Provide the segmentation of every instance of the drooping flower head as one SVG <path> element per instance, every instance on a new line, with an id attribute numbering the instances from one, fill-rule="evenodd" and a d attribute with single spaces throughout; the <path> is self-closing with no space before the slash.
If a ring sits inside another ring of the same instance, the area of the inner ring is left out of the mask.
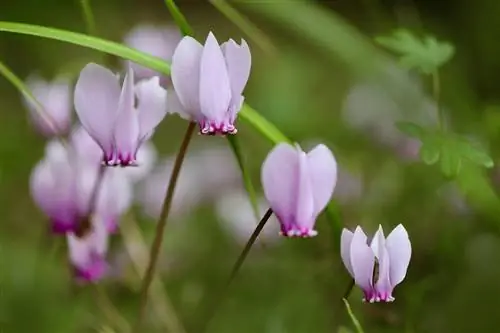
<path id="1" fill-rule="evenodd" d="M 134 86 L 134 75 L 130 67 L 124 79 L 121 89 L 117 76 L 104 67 L 91 63 L 86 66 L 81 72 L 75 90 L 75 108 L 82 125 L 89 134 L 103 150 L 103 162 L 108 165 L 119 165 L 124 166 L 137 165 L 137 152 L 142 143 L 150 138 L 155 128 L 166 115 L 166 92 L 159 84 L 159 78 L 155 77 L 141 82 Z M 137 106 L 134 105 L 137 96 Z"/>
<path id="2" fill-rule="evenodd" d="M 290 237 L 309 237 L 314 236 L 318 233 L 314 228 L 315 221 L 320 212 L 325 208 L 333 193 L 337 178 L 337 166 L 336 161 L 330 150 L 324 145 L 320 144 L 306 154 L 298 145 L 294 146 L 283 143 L 276 146 L 268 155 L 262 166 L 262 183 L 265 195 L 272 209 L 280 221 L 282 235 Z"/>
<path id="3" fill-rule="evenodd" d="M 364 301 L 373 302 L 377 302 L 381 301 L 390 302 L 395 299 L 392 295 L 394 287 L 404 280 L 411 257 L 411 245 L 408 234 L 405 228 L 400 224 L 385 238 L 381 225 L 368 246 L 367 237 L 360 226 L 357 227 L 354 232 L 344 229 L 341 236 L 341 256 L 346 268 L 354 279 L 356 284 L 364 291 Z"/>
<path id="4" fill-rule="evenodd" d="M 246 42 L 242 40 L 240 45 L 231 39 L 220 46 L 214 35 L 210 32 L 203 46 L 197 41 L 191 37 L 184 37 L 177 47 L 172 58 L 171 76 L 175 91 L 185 113 L 189 115 L 191 119 L 198 122 L 201 134 L 235 134 L 237 131 L 234 125 L 236 117 L 242 106 L 244 98 L 242 94 L 249 77 L 251 66 L 251 56 L 249 48 Z"/>
<path id="5" fill-rule="evenodd" d="M 108 240 L 109 236 L 106 225 L 97 219 L 93 219 L 92 228 L 90 232 L 80 237 L 71 232 L 67 234 L 68 249 L 71 264 L 73 265 L 75 277 L 79 282 L 96 282 L 104 277 L 108 268 L 108 265 L 105 258 L 108 248 Z"/>
<path id="6" fill-rule="evenodd" d="M 47 136 L 56 136 L 65 134 L 68 132 L 71 125 L 72 101 L 72 87 L 69 79 L 62 77 L 58 78 L 51 82 L 45 80 L 38 76 L 32 76 L 27 79 L 26 84 L 36 99 L 43 107 L 43 111 L 46 115 L 45 119 L 37 109 L 37 106 L 27 99 L 23 98 L 25 105 L 30 112 L 30 116 L 33 124 L 40 133 Z"/>

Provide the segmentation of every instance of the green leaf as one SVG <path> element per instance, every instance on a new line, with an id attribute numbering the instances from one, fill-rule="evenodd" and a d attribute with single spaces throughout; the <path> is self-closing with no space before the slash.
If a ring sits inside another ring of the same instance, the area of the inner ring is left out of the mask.
<path id="1" fill-rule="evenodd" d="M 262 134 L 269 140 L 275 144 L 286 142 L 291 143 L 291 141 L 271 123 L 248 105 L 244 104 L 240 112 L 239 111 L 239 116 L 246 121 L 256 129 Z"/>
<path id="2" fill-rule="evenodd" d="M 234 154 L 241 172 L 244 183 L 245 188 L 248 194 L 249 198 L 253 211 L 256 223 L 258 223 L 261 219 L 259 206 L 255 190 L 252 183 L 250 176 L 245 166 L 240 146 L 237 137 L 233 135 L 228 135 L 227 139 Z"/>
<path id="3" fill-rule="evenodd" d="M 179 9 L 173 0 L 164 0 L 165 4 L 172 16 L 176 25 L 181 31 L 184 36 L 193 36 L 193 31 L 185 17 Z"/>
<path id="4" fill-rule="evenodd" d="M 118 43 L 79 33 L 53 28 L 27 24 L 0 21 L 0 31 L 29 35 L 61 41 L 93 49 L 127 59 L 167 75 L 170 75 L 170 65 L 162 59 L 141 52 Z"/>
<path id="5" fill-rule="evenodd" d="M 453 142 L 448 142 L 442 145 L 441 149 L 440 160 L 440 166 L 443 173 L 446 177 L 453 178 L 457 177 L 460 171 L 462 161 L 461 159 L 460 152 L 456 146 Z"/>
<path id="6" fill-rule="evenodd" d="M 430 165 L 437 163 L 440 157 L 440 149 L 441 147 L 435 143 L 431 141 L 427 141 L 423 143 L 419 153 L 422 160 L 425 164 Z"/>
<path id="7" fill-rule="evenodd" d="M 471 142 L 472 141 L 462 138 L 459 142 L 458 148 L 460 151 L 462 157 L 469 160 L 475 164 L 486 167 L 486 168 L 490 168 L 494 167 L 494 161 L 484 149 L 479 144 Z"/>
<path id="8" fill-rule="evenodd" d="M 396 122 L 395 126 L 399 129 L 398 130 L 407 135 L 414 138 L 423 139 L 426 130 L 419 125 L 411 122 Z"/>
<path id="9" fill-rule="evenodd" d="M 403 29 L 398 29 L 390 36 L 384 36 L 378 37 L 374 40 L 379 44 L 400 55 L 400 61 L 402 65 L 410 69 L 415 68 L 426 74 L 430 74 L 435 71 L 444 64 L 449 61 L 454 54 L 454 46 L 447 42 L 438 42 L 434 36 L 427 36 L 422 40 L 419 39 L 410 32 Z"/>

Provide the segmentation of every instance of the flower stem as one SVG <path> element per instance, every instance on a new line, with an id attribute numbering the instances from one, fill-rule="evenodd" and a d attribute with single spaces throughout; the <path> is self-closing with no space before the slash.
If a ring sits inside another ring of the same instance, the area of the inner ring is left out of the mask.
<path id="1" fill-rule="evenodd" d="M 445 111 L 441 108 L 440 101 L 440 79 L 438 71 L 437 70 L 432 73 L 432 83 L 433 95 L 436 105 L 436 107 L 439 123 L 440 130 L 444 132 L 446 129 L 446 118 L 444 112 Z"/>
<path id="2" fill-rule="evenodd" d="M 204 332 L 208 326 L 210 322 L 217 310 L 219 306 L 222 302 L 232 282 L 236 276 L 240 269 L 253 245 L 257 239 L 260 233 L 263 229 L 265 225 L 273 213 L 272 209 L 270 207 L 264 215 L 258 224 L 250 237 L 241 253 L 237 259 L 233 267 L 222 292 L 218 294 L 219 296 L 214 306 L 210 307 L 210 311 L 201 329 L 197 330 L 199 332 Z"/>
<path id="3" fill-rule="evenodd" d="M 86 29 L 88 34 L 93 36 L 97 36 L 98 33 L 94 17 L 90 3 L 90 0 L 79 0 L 80 5 L 82 10 L 82 15 L 86 25 Z"/>
<path id="4" fill-rule="evenodd" d="M 196 127 L 196 122 L 190 122 L 186 131 L 177 156 L 174 165 L 158 221 L 154 240 L 150 252 L 149 261 L 141 288 L 140 302 L 139 307 L 139 312 L 134 331 L 135 332 L 139 333 L 141 326 L 147 302 L 148 292 L 151 285 L 163 240 L 163 236 L 171 206 L 174 192 L 183 161 L 185 156 L 191 139 Z"/>
<path id="5" fill-rule="evenodd" d="M 172 16 L 176 25 L 180 29 L 182 34 L 185 36 L 193 36 L 193 31 L 184 15 L 182 13 L 177 6 L 174 1 L 175 0 L 164 0 L 165 4 Z"/>
<path id="6" fill-rule="evenodd" d="M 363 329 L 361 325 L 356 317 L 352 311 L 352 310 L 347 299 L 346 298 L 342 298 L 349 316 L 351 319 L 358 333 L 364 333 Z"/>
<path id="7" fill-rule="evenodd" d="M 353 279 L 351 279 L 347 288 L 343 296 L 343 299 L 347 300 L 349 297 L 352 291 L 355 284 L 355 280 Z"/>

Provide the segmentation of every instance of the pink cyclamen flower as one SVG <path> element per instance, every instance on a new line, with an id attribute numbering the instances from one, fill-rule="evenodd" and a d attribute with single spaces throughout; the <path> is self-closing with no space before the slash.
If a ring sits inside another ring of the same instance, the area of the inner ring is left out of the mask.
<path id="1" fill-rule="evenodd" d="M 24 97 L 24 103 L 30 112 L 30 116 L 33 124 L 40 133 L 47 136 L 56 136 L 65 134 L 69 129 L 71 125 L 72 101 L 72 87 L 69 79 L 62 77 L 58 78 L 51 82 L 45 80 L 38 76 L 31 76 L 26 80 L 26 84 L 31 91 L 33 95 L 43 108 L 45 115 L 41 115 L 39 110 L 31 101 Z"/>
<path id="2" fill-rule="evenodd" d="M 91 232 L 81 237 L 79 237 L 73 233 L 68 233 L 67 238 L 69 255 L 71 264 L 73 265 L 75 277 L 79 282 L 96 282 L 104 277 L 108 269 L 108 265 L 105 258 L 108 248 L 108 241 L 109 235 L 105 224 L 104 224 L 98 219 L 93 219 Z"/>
<path id="3" fill-rule="evenodd" d="M 249 48 L 246 42 L 242 40 L 240 45 L 231 39 L 220 46 L 214 35 L 210 32 L 203 46 L 197 41 L 191 37 L 185 36 L 176 48 L 172 59 L 171 76 L 174 88 L 185 113 L 189 115 L 191 119 L 198 122 L 201 134 L 235 134 L 237 131 L 234 125 L 236 117 L 242 106 L 244 99 L 242 94 L 249 77 L 251 66 L 251 56 Z"/>
<path id="4" fill-rule="evenodd" d="M 381 225 L 368 246 L 367 237 L 360 226 L 357 227 L 354 232 L 344 229 L 341 236 L 341 256 L 345 266 L 354 279 L 356 284 L 361 287 L 364 293 L 364 301 L 373 302 L 377 302 L 381 301 L 390 302 L 394 300 L 392 293 L 395 286 L 402 282 L 406 275 L 411 256 L 411 245 L 408 234 L 405 228 L 400 224 L 385 238 Z"/>
<path id="5" fill-rule="evenodd" d="M 270 152 L 262 166 L 262 183 L 265 195 L 271 207 L 281 224 L 281 234 L 290 237 L 311 237 L 317 235 L 314 225 L 317 217 L 326 206 L 332 195 L 336 184 L 337 176 L 337 166 L 335 158 L 329 149 L 324 145 L 320 144 L 306 154 L 297 144 L 295 147 L 284 143 L 278 145 Z"/>
<path id="6" fill-rule="evenodd" d="M 76 111 L 82 125 L 93 139 L 97 142 L 103 151 L 103 162 L 108 165 L 119 165 L 124 166 L 137 165 L 136 153 L 139 148 L 144 141 L 150 138 L 155 128 L 165 116 L 167 99 L 166 92 L 159 84 L 159 77 L 154 77 L 134 87 L 134 74 L 130 67 L 126 75 L 121 90 L 117 76 L 107 69 L 91 62 L 81 72 L 75 88 L 74 102 Z M 135 103 L 136 96 L 138 101 L 136 108 Z"/>

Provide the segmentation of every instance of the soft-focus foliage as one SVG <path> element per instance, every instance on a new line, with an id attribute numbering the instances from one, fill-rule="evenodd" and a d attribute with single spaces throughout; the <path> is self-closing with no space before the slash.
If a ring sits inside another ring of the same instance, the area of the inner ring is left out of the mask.
<path id="1" fill-rule="evenodd" d="M 219 41 L 245 39 L 252 53 L 252 71 L 244 94 L 246 102 L 307 151 L 322 142 L 334 152 L 338 165 L 338 183 L 333 195 L 342 225 L 353 231 L 359 224 L 368 235 L 373 235 L 381 223 L 386 231 L 403 223 L 411 240 L 411 261 L 405 279 L 394 291 L 395 303 L 362 304 L 363 293 L 356 287 L 348 301 L 366 332 L 480 332 L 495 332 L 500 325 L 500 284 L 500 210 L 498 170 L 485 168 L 498 163 L 500 118 L 499 94 L 500 50 L 500 4 L 497 0 L 459 1 L 303 1 L 299 0 L 230 2 L 263 32 L 277 52 L 263 52 L 253 37 L 243 33 L 208 3 L 179 0 L 178 4 L 192 25 L 201 44 L 211 30 Z M 58 154 L 38 132 L 48 135 L 17 90 L 5 80 L 0 80 L 0 158 L 1 220 L 0 229 L 0 332 L 12 333 L 122 332 L 120 320 L 113 316 L 101 298 L 96 302 L 93 286 L 74 285 L 69 266 L 90 262 L 70 259 L 65 237 L 47 236 L 47 216 L 30 196 L 30 175 L 38 162 Z M 172 323 L 182 322 L 186 333 L 196 333 L 237 256 L 256 223 L 236 163 L 224 138 L 195 136 L 180 176 L 158 270 L 162 280 L 149 305 L 143 332 L 179 332 Z M 315 225 L 319 235 L 308 240 L 279 238 L 279 222 L 274 218 L 267 223 L 261 240 L 251 252 L 206 333 L 263 333 L 356 332 L 341 301 L 350 278 L 341 261 L 340 241 L 325 214 L 320 214 Z M 107 169 L 120 180 L 120 189 L 111 191 L 111 204 L 128 191 L 132 191 L 119 225 L 126 236 L 110 235 L 106 256 L 108 266 L 101 285 L 119 312 L 131 323 L 137 318 L 139 267 L 144 264 L 175 156 L 187 121 L 168 114 L 150 141 L 143 142 L 137 154 L 138 167 Z M 115 81 L 122 83 L 129 62 L 70 44 L 0 32 L 0 58 L 37 93 L 33 78 L 45 78 L 58 100 L 37 98 L 62 126 L 79 166 L 98 170 L 102 148 L 76 125 L 75 109 L 67 113 L 66 89 L 55 84 L 65 77 L 72 88 L 86 63 L 99 63 L 120 76 Z M 100 36 L 170 60 L 181 37 L 162 1 L 109 1 L 90 1 Z M 38 24 L 81 32 L 86 30 L 77 0 L 65 2 L 25 0 L 5 2 L 0 11 L 3 20 Z M 260 184 L 261 165 L 273 146 L 239 118 L 235 123 L 245 161 L 259 198 L 265 196 Z M 428 145 L 431 140 L 418 134 L 439 132 L 430 72 L 440 73 L 440 106 L 446 116 L 446 145 Z M 182 112 L 169 77 L 161 77 L 158 83 L 167 90 L 169 111 Z M 139 79 L 148 78 L 156 72 L 132 65 Z M 66 181 L 65 167 L 53 174 L 53 181 Z M 400 131 L 395 123 L 413 123 Z M 377 36 L 386 36 L 381 45 L 375 41 Z M 144 236 L 138 237 L 133 228 L 138 227 Z M 438 169 L 421 161 L 438 163 Z M 43 201 L 57 198 L 40 195 Z M 444 168 L 452 178 L 443 177 Z"/>

